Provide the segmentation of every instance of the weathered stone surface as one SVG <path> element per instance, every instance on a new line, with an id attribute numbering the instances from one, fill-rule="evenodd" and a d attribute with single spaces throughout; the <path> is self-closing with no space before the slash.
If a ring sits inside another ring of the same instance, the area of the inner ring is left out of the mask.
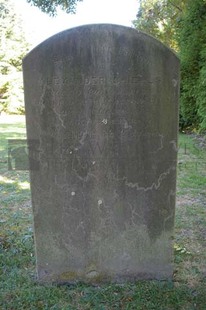
<path id="1" fill-rule="evenodd" d="M 161 279 L 172 277 L 172 241 L 175 206 L 178 106 L 179 78 L 179 61 L 171 51 L 155 39 L 134 29 L 113 25 L 88 25 L 65 31 L 50 38 L 31 51 L 23 61 L 27 128 L 28 139 L 35 141 L 35 155 L 39 162 L 39 169 L 31 169 L 31 185 L 34 220 L 38 278 L 42 281 L 74 282 L 79 280 L 88 282 L 119 281 L 154 278 Z"/>

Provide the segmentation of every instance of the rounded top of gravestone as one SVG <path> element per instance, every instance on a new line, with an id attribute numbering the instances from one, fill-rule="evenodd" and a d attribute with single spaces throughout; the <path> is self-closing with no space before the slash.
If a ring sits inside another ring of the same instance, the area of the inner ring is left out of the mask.
<path id="1" fill-rule="evenodd" d="M 44 50 L 48 48 L 49 49 L 53 47 L 58 44 L 62 45 L 63 44 L 65 45 L 68 40 L 73 38 L 76 43 L 78 40 L 82 41 L 91 40 L 91 45 L 93 40 L 100 38 L 104 39 L 102 36 L 112 39 L 118 38 L 119 42 L 125 44 L 125 37 L 128 41 L 137 39 L 145 45 L 146 42 L 155 48 L 160 47 L 158 48 L 163 49 L 173 55 L 178 59 L 179 59 L 175 52 L 164 44 L 152 36 L 145 33 L 137 29 L 125 26 L 113 24 L 89 24 L 85 25 L 76 27 L 65 30 L 54 35 L 50 37 L 38 45 L 27 54 L 23 60 L 23 62 L 33 54 L 42 49 Z"/>

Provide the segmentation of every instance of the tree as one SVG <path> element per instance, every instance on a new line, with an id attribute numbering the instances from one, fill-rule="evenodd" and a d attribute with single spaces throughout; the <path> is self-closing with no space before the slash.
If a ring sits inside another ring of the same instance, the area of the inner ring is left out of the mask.
<path id="1" fill-rule="evenodd" d="M 183 124 L 191 126 L 206 131 L 206 0 L 189 0 L 186 11 L 181 21 L 181 26 L 179 32 L 179 40 L 181 64 L 181 75 L 182 79 L 181 90 L 181 112 Z"/>
<path id="2" fill-rule="evenodd" d="M 181 84 L 180 107 L 180 123 L 181 127 L 189 127 L 206 131 L 206 0 L 141 0 L 140 5 L 140 9 L 137 15 L 137 19 L 134 23 L 135 27 L 152 35 L 170 47 L 177 51 L 180 56 L 181 64 Z"/>
<path id="3" fill-rule="evenodd" d="M 178 50 L 177 37 L 177 31 L 179 27 L 179 22 L 182 15 L 185 9 L 186 4 L 188 0 L 140 0 L 140 8 L 137 15 L 137 19 L 133 23 L 135 27 L 155 37 L 171 48 L 177 51 Z"/>
<path id="4" fill-rule="evenodd" d="M 56 15 L 58 7 L 68 13 L 75 13 L 76 6 L 77 2 L 83 1 L 81 0 L 41 0 L 27 0 L 27 2 L 41 9 L 41 11 L 53 16 Z"/>
<path id="5" fill-rule="evenodd" d="M 28 44 L 26 41 L 21 25 L 22 25 L 20 17 L 15 13 L 14 4 L 12 0 L 0 0 L 0 112 L 4 111 L 12 113 L 17 113 L 22 110 L 23 106 L 23 96 L 22 69 L 21 67 L 22 59 L 28 50 Z"/>

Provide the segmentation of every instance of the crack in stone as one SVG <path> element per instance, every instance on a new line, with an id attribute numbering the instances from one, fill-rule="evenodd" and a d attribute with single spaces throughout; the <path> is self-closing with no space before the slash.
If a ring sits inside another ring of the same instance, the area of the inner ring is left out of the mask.
<path id="1" fill-rule="evenodd" d="M 52 109 L 59 120 L 60 122 L 62 127 L 66 129 L 66 126 L 64 125 L 64 121 L 60 115 L 61 114 L 63 114 L 61 112 L 57 112 L 54 106 L 53 109 Z M 66 116 L 66 114 L 65 114 L 61 116 Z"/>
<path id="2" fill-rule="evenodd" d="M 172 144 L 172 147 L 175 152 L 179 151 L 178 150 L 177 143 L 175 140 L 170 141 L 170 144 Z"/>
<path id="3" fill-rule="evenodd" d="M 44 109 L 45 109 L 44 99 L 46 91 L 48 87 L 49 86 L 45 85 L 43 87 L 42 93 L 39 100 L 40 112 L 40 114 L 42 114 Z"/>
<path id="4" fill-rule="evenodd" d="M 159 177 L 157 181 L 157 185 L 156 183 L 153 183 L 151 186 L 147 187 L 141 187 L 140 188 L 139 183 L 134 183 L 128 182 L 126 177 L 122 179 L 124 179 L 126 182 L 125 181 L 126 186 L 130 187 L 131 188 L 135 188 L 139 191 L 142 190 L 146 192 L 150 190 L 154 190 L 152 189 L 158 190 L 161 185 L 162 181 L 170 174 L 172 170 L 176 170 L 174 169 L 176 168 L 172 167 L 167 170 L 167 171 L 162 173 Z"/>
<path id="5" fill-rule="evenodd" d="M 162 150 L 163 148 L 163 142 L 164 136 L 160 134 L 159 133 L 160 141 L 160 147 L 154 152 L 155 154 Z"/>
<path id="6" fill-rule="evenodd" d="M 135 208 L 128 202 L 129 208 L 130 206 L 131 216 L 131 221 L 133 226 L 136 226 L 136 224 L 134 220 L 136 217 L 140 218 L 141 222 L 143 222 L 143 220 L 142 216 L 141 216 L 137 213 Z"/>
<path id="7" fill-rule="evenodd" d="M 91 124 L 91 120 L 88 120 L 86 126 L 86 130 L 82 135 L 82 136 L 79 141 L 79 143 L 83 146 L 87 137 L 89 134 L 89 129 L 88 131 L 89 127 L 88 129 L 90 122 Z"/>

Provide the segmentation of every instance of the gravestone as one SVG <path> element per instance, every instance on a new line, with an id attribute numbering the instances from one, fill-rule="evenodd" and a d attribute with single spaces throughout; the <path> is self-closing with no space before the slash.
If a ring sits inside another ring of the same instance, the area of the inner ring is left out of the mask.
<path id="1" fill-rule="evenodd" d="M 63 283 L 73 283 L 77 281 L 92 283 L 134 281 L 138 279 L 164 279 L 172 277 L 173 267 L 173 248 L 172 243 L 175 207 L 178 110 L 179 76 L 179 61 L 172 51 L 152 37 L 131 28 L 114 25 L 98 24 L 83 26 L 64 31 L 50 38 L 31 51 L 23 61 L 27 133 L 30 143 L 34 142 L 35 147 L 30 147 L 30 159 L 33 148 L 39 163 L 37 170 L 30 167 L 31 189 L 33 210 L 38 279 L 43 282 L 52 281 Z"/>

